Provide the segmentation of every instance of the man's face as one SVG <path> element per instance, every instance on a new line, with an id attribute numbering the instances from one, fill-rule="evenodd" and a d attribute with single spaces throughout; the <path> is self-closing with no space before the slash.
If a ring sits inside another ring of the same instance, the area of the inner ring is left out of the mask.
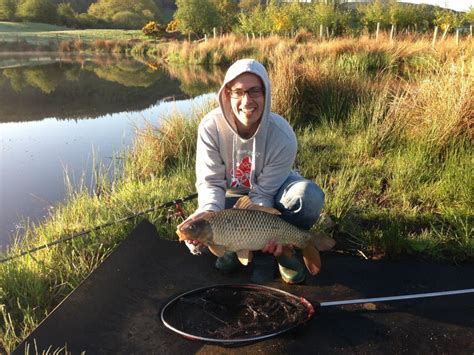
<path id="1" fill-rule="evenodd" d="M 258 125 L 264 109 L 265 99 L 264 88 L 260 78 L 256 75 L 251 73 L 243 73 L 228 84 L 227 94 L 230 100 L 232 110 L 236 119 L 236 123 L 240 133 L 253 135 L 258 127 Z"/>

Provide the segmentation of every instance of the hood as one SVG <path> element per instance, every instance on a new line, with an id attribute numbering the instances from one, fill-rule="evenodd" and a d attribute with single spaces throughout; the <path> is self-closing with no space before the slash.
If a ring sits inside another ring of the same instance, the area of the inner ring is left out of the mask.
<path id="1" fill-rule="evenodd" d="M 240 75 L 247 72 L 252 73 L 260 77 L 264 86 L 265 92 L 265 102 L 261 120 L 258 128 L 254 135 L 257 135 L 262 128 L 266 124 L 270 114 L 271 104 L 271 89 L 270 89 L 268 73 L 263 65 L 254 59 L 242 59 L 237 61 L 229 67 L 225 76 L 223 84 L 218 92 L 219 104 L 226 121 L 229 126 L 236 135 L 238 134 L 230 102 L 226 102 L 224 99 L 224 90 L 227 84 Z"/>

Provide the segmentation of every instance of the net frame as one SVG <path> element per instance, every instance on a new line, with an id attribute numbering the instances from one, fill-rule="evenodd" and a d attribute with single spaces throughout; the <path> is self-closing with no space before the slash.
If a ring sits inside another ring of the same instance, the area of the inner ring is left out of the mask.
<path id="1" fill-rule="evenodd" d="M 164 326 L 170 330 L 188 339 L 217 344 L 226 345 L 242 344 L 256 342 L 276 336 L 289 331 L 306 323 L 313 317 L 315 310 L 313 306 L 307 299 L 279 289 L 267 286 L 254 284 L 218 284 L 203 287 L 184 292 L 174 297 L 163 306 L 160 313 L 160 319 Z M 259 291 L 259 290 L 282 296 L 301 304 L 306 310 L 305 317 L 300 319 L 292 325 L 284 327 L 271 333 L 250 337 L 229 339 L 215 338 L 202 336 L 190 333 L 176 327 L 167 320 L 167 311 L 183 298 L 195 294 L 201 293 L 204 291 L 214 289 L 234 289 Z"/>

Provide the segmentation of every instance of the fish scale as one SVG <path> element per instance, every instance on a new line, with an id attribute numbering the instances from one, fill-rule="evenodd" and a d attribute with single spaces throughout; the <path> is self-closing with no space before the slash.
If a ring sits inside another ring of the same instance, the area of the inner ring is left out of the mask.
<path id="1" fill-rule="evenodd" d="M 263 248 L 269 240 L 273 239 L 279 244 L 292 244 L 299 248 L 304 248 L 312 237 L 310 233 L 299 229 L 282 219 L 276 215 L 257 210 L 243 209 L 234 208 L 221 211 L 208 218 L 208 221 L 211 227 L 213 236 L 213 242 L 217 245 L 225 245 L 228 251 L 236 251 L 244 249 L 255 250 L 259 250 Z"/>

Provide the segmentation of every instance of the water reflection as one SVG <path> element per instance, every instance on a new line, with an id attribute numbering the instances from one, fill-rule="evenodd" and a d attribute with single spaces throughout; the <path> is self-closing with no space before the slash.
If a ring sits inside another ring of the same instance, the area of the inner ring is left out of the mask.
<path id="1" fill-rule="evenodd" d="M 0 245 L 8 245 L 11 232 L 20 221 L 28 218 L 32 221 L 37 221 L 46 215 L 49 207 L 64 198 L 64 172 L 66 168 L 71 176 L 80 177 L 84 171 L 91 172 L 93 150 L 97 159 L 109 163 L 111 156 L 127 147 L 133 140 L 135 129 L 146 121 L 156 124 L 158 119 L 177 107 L 181 111 L 192 108 L 191 100 L 179 100 L 174 103 L 173 98 L 194 97 L 206 100 L 215 94 L 202 95 L 215 92 L 223 78 L 222 70 L 207 71 L 201 67 L 181 67 L 167 68 L 159 64 L 112 58 L 98 58 L 76 61 L 63 59 L 57 61 L 49 59 L 45 64 L 39 65 L 40 61 L 29 62 L 26 66 L 16 67 L 10 63 L 8 68 L 0 69 Z"/>
<path id="2" fill-rule="evenodd" d="M 216 69 L 212 72 L 208 72 L 202 67 L 189 67 L 169 68 L 125 59 L 112 61 L 112 60 L 99 59 L 77 62 L 58 62 L 42 65 L 0 69 L 0 122 L 15 122 L 37 120 L 49 117 L 60 119 L 70 119 L 95 118 L 108 113 L 142 110 L 164 98 L 186 95 L 192 97 L 216 90 L 223 77 L 222 70 Z"/>

